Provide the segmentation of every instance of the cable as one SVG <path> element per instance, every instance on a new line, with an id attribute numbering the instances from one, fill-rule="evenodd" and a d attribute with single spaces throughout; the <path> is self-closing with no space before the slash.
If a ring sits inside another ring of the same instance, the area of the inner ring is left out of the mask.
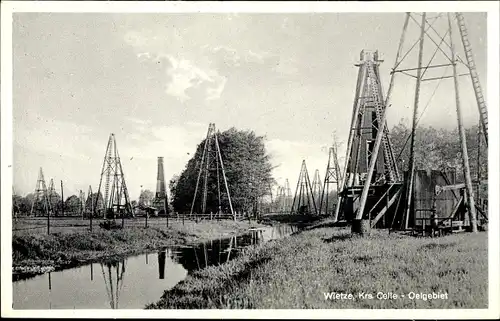
<path id="1" fill-rule="evenodd" d="M 434 91 L 428 101 L 422 112 L 417 120 L 416 125 L 417 126 L 423 115 L 430 104 L 430 103 L 436 92 L 439 87 L 440 84 L 443 79 L 443 78 L 440 78 L 438 82 L 434 90 Z M 396 162 L 399 161 L 402 154 L 411 136 L 409 134 L 401 150 L 396 158 Z M 444 72 L 442 77 L 445 75 L 447 70 L 449 66 L 448 65 L 445 69 L 445 72 Z"/>

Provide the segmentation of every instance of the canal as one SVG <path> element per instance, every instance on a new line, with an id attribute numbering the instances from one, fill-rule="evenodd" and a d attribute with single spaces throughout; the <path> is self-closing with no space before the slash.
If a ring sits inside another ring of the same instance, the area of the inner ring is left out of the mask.
<path id="1" fill-rule="evenodd" d="M 191 246 L 167 248 L 151 253 L 133 256 L 118 260 L 90 264 L 75 268 L 46 273 L 29 279 L 13 282 L 13 309 L 143 309 L 146 304 L 155 302 L 159 300 L 164 291 L 172 288 L 186 277 L 189 273 L 209 266 L 223 264 L 236 257 L 241 249 L 250 246 L 254 246 L 268 241 L 285 237 L 298 230 L 295 225 L 281 224 L 253 230 L 242 235 L 219 239 Z"/>

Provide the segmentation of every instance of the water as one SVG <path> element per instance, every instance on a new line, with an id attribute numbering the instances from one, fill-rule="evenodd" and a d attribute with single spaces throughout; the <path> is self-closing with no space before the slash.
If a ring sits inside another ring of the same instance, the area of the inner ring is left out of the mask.
<path id="1" fill-rule="evenodd" d="M 188 273 L 208 266 L 222 264 L 236 257 L 241 248 L 284 237 L 296 231 L 297 227 L 285 224 L 252 231 L 246 234 L 199 244 L 191 247 L 182 247 L 166 248 L 154 253 L 133 256 L 117 261 L 102 263 L 95 263 L 75 268 L 43 274 L 30 279 L 13 282 L 13 309 L 142 309 L 146 304 L 155 302 L 160 298 L 164 291 L 172 288 L 186 277 Z"/>

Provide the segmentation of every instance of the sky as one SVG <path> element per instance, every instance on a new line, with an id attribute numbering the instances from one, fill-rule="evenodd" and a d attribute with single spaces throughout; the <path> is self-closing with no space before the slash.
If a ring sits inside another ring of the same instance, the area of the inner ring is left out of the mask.
<path id="1" fill-rule="evenodd" d="M 232 127 L 251 130 L 266 137 L 266 147 L 275 166 L 274 177 L 281 186 L 288 178 L 293 192 L 303 159 L 305 158 L 311 180 L 317 168 L 323 180 L 330 146 L 335 135 L 340 143 L 339 156 L 342 164 L 351 119 L 360 50 L 378 50 L 383 61 L 380 67 L 382 82 L 387 89 L 405 18 L 405 13 L 337 13 L 253 14 L 245 13 L 223 14 L 201 13 L 14 13 L 13 18 L 13 180 L 15 193 L 24 195 L 35 190 L 39 168 L 43 168 L 46 181 L 53 179 L 57 187 L 63 180 L 65 198 L 82 190 L 97 189 L 109 133 L 115 134 L 130 197 L 137 200 L 141 189 L 156 190 L 157 157 L 163 156 L 167 183 L 176 174 L 180 173 L 213 122 L 221 132 Z M 452 129 L 457 127 L 453 82 L 452 78 L 441 81 L 422 82 L 420 104 L 421 124 Z M 388 113 L 389 128 L 403 119 L 409 125 L 413 108 L 415 80 L 398 72 Z M 481 83 L 486 97 L 486 13 L 464 13 Z M 459 80 L 464 123 L 476 126 L 479 117 L 469 76 Z M 407 52 L 418 39 L 419 26 L 410 20 L 403 52 Z M 427 37 L 424 43 L 423 64 L 427 65 L 437 47 Z M 417 44 L 398 68 L 414 68 L 417 64 Z M 451 69 L 437 68 L 426 71 L 428 78 L 451 74 Z M 432 27 L 442 35 L 446 32 L 447 20 L 439 17 Z M 465 58 L 454 20 L 453 38 L 460 57 Z M 431 64 L 447 63 L 439 51 Z M 441 39 L 429 28 L 430 34 L 437 43 Z"/>

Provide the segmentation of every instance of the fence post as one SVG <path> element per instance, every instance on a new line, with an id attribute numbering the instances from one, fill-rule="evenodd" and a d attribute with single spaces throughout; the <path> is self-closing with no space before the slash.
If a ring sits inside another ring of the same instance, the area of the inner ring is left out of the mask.
<path id="1" fill-rule="evenodd" d="M 164 212 L 166 216 L 167 222 L 167 229 L 169 226 L 169 219 L 167 211 L 167 198 L 165 195 L 164 202 Z"/>
<path id="2" fill-rule="evenodd" d="M 145 228 L 148 228 L 148 219 L 149 213 L 150 212 L 146 211 L 145 216 Z"/>

